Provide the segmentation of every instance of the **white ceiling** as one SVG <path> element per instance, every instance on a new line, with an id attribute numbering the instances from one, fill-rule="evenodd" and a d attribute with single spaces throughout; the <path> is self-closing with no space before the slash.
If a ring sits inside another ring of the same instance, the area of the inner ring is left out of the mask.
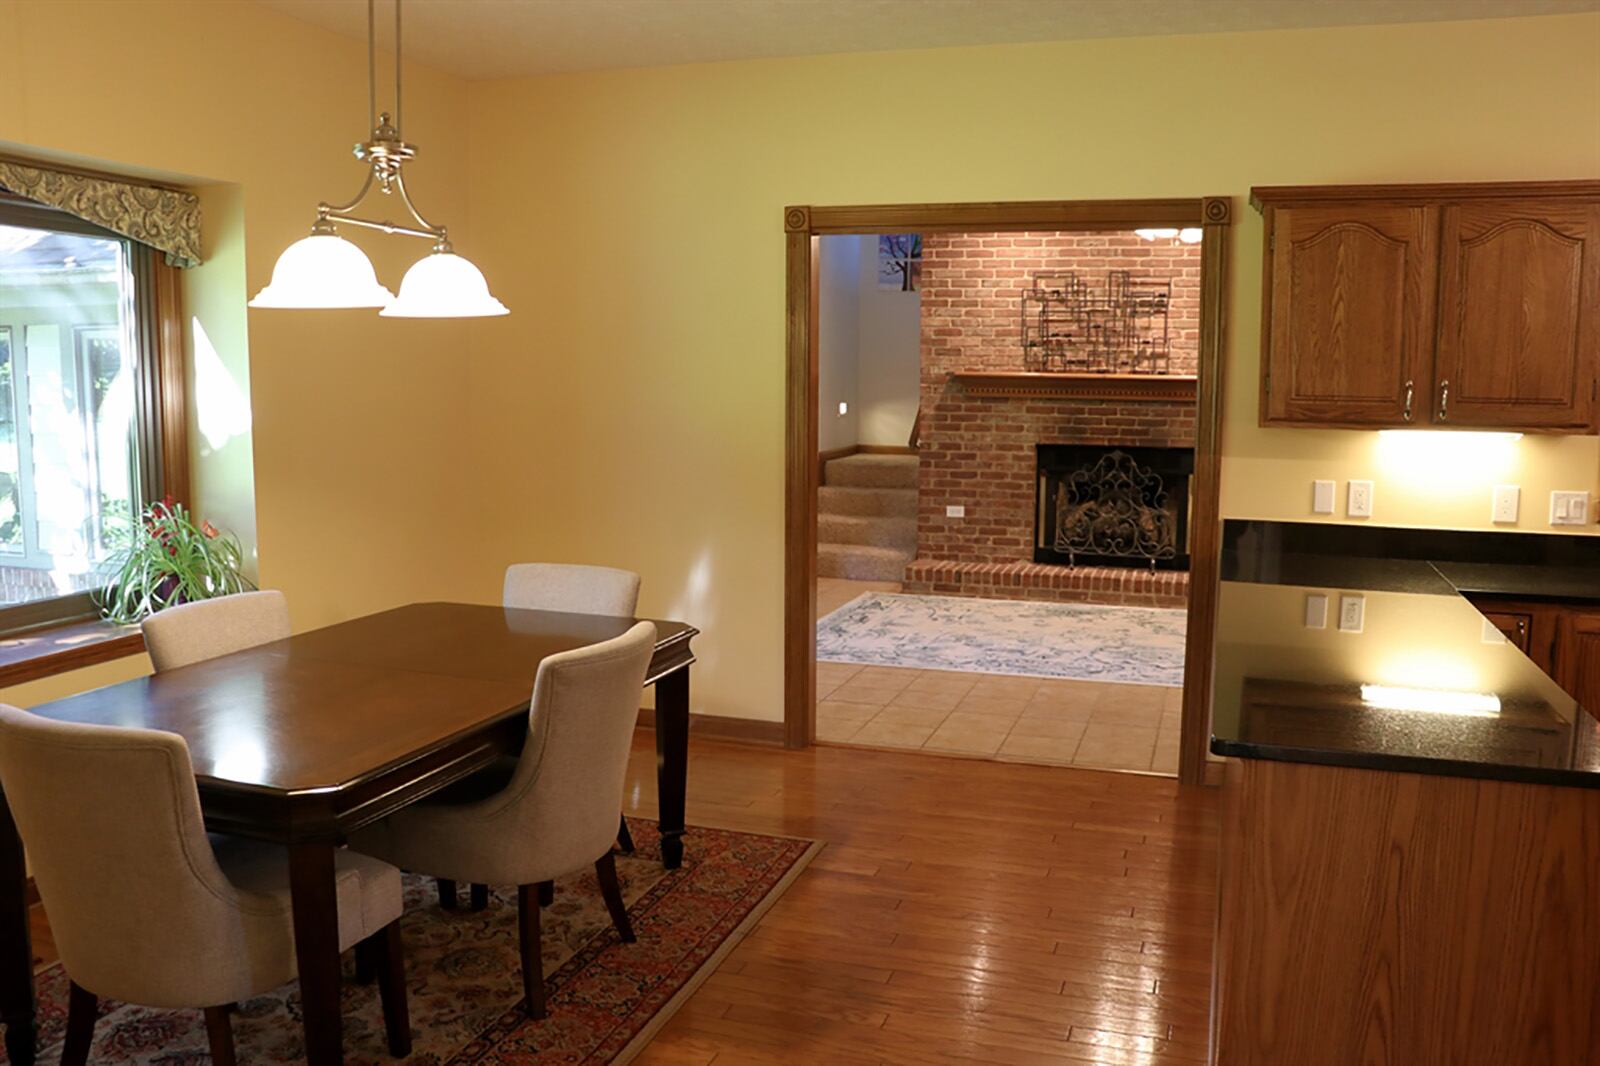
<path id="1" fill-rule="evenodd" d="M 1600 0 L 406 0 L 403 18 L 405 54 L 474 81 L 557 72 L 788 56 L 1070 39 L 1185 34 L 1504 17 L 1600 10 Z M 365 39 L 366 0 L 255 0 L 296 18 Z M 378 0 L 379 41 L 392 39 L 392 0 Z"/>

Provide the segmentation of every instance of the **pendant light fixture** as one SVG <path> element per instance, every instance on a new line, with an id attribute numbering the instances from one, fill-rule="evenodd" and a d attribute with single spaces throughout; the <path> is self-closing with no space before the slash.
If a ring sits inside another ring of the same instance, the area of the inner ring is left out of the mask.
<path id="1" fill-rule="evenodd" d="M 276 262 L 271 282 L 249 302 L 253 308 L 379 308 L 384 317 L 439 318 L 483 317 L 509 314 L 508 309 L 490 293 L 484 275 L 469 261 L 454 252 L 446 228 L 428 222 L 413 204 L 404 183 L 403 165 L 417 156 L 417 147 L 404 141 L 401 132 L 401 0 L 395 0 L 395 115 L 376 111 L 375 0 L 368 0 L 370 140 L 354 146 L 355 157 L 369 166 L 365 182 L 355 198 L 342 206 L 321 202 L 310 235 L 290 245 Z M 412 266 L 403 277 L 398 298 L 378 282 L 372 264 L 360 248 L 337 234 L 339 223 L 432 241 L 432 252 Z M 354 213 L 376 185 L 383 195 L 397 195 L 415 225 L 369 220 Z"/>

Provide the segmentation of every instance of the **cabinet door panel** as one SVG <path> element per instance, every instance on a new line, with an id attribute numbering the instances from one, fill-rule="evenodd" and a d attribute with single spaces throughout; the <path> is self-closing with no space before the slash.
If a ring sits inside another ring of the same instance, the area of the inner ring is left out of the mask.
<path id="1" fill-rule="evenodd" d="M 1526 613 L 1484 610 L 1485 617 L 1515 646 L 1526 654 L 1530 651 L 1530 637 L 1532 626 L 1532 616 Z"/>
<path id="2" fill-rule="evenodd" d="M 1508 201 L 1453 205 L 1445 209 L 1442 242 L 1442 269 L 1435 419 L 1446 424 L 1582 430 L 1593 423 L 1596 377 L 1600 362 L 1600 211 L 1590 205 Z"/>
<path id="3" fill-rule="evenodd" d="M 1278 208 L 1273 210 L 1267 367 L 1262 421 L 1330 425 L 1403 425 L 1425 415 L 1435 306 L 1437 217 L 1434 208 L 1384 205 L 1334 205 Z"/>
<path id="4" fill-rule="evenodd" d="M 1561 682 L 1568 692 L 1592 714 L 1600 716 L 1600 611 L 1574 610 L 1567 615 L 1567 626 L 1564 643 Z"/>

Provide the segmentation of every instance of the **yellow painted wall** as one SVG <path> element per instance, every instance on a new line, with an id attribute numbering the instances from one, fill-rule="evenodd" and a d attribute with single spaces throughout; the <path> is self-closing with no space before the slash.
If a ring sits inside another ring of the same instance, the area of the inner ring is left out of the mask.
<path id="1" fill-rule="evenodd" d="M 317 199 L 347 196 L 361 175 L 347 150 L 364 132 L 364 47 L 250 4 L 206 0 L 0 1 L 0 148 L 79 155 L 104 167 L 151 170 L 207 183 L 209 275 L 190 278 L 188 297 L 225 376 L 250 394 L 252 479 L 237 436 L 196 456 L 201 504 L 256 532 L 262 583 L 287 590 L 300 628 L 423 597 L 494 600 L 503 566 L 514 559 L 566 559 L 630 565 L 645 575 L 642 609 L 702 625 L 695 709 L 773 719 L 781 716 L 783 406 L 783 245 L 779 213 L 784 204 L 1233 195 L 1237 205 L 1224 504 L 1229 515 L 1305 518 L 1311 477 L 1374 477 L 1380 523 L 1484 526 L 1490 482 L 1522 482 L 1527 516 L 1547 487 L 1597 488 L 1600 442 L 1524 438 L 1501 470 L 1424 507 L 1417 476 L 1380 464 L 1375 435 L 1255 429 L 1260 222 L 1243 202 L 1251 184 L 1595 177 L 1600 174 L 1600 16 L 1053 44 L 795 59 L 569 75 L 475 85 L 410 66 L 407 133 L 425 149 L 411 176 L 424 209 L 450 222 L 458 247 L 482 265 L 513 315 L 475 324 L 383 321 L 368 312 L 240 312 L 237 301 L 263 284 L 281 247 L 304 233 Z M 143 670 L 134 660 L 3 693 L 24 703 Z M 419 249 L 407 242 L 358 235 L 391 288 Z"/>
<path id="2" fill-rule="evenodd" d="M 1489 509 L 1487 476 L 1431 503 L 1373 455 L 1376 435 L 1256 429 L 1261 225 L 1245 201 L 1252 184 L 1587 178 L 1600 177 L 1600 15 L 1534 19 L 1050 44 L 775 60 L 556 76 L 470 86 L 471 208 L 484 267 L 514 315 L 474 329 L 471 405 L 485 543 L 467 587 L 487 595 L 508 555 L 621 563 L 643 571 L 643 609 L 691 619 L 705 628 L 695 708 L 721 714 L 781 718 L 784 205 L 1233 195 L 1237 214 L 1228 370 L 1224 512 L 1238 516 L 1307 518 L 1312 477 L 1376 479 L 1379 523 L 1484 527 Z M 1504 477 L 1525 485 L 1525 513 L 1548 487 L 1600 488 L 1600 442 L 1524 439 Z"/>
<path id="3" fill-rule="evenodd" d="M 279 251 L 308 231 L 317 201 L 352 197 L 364 174 L 349 148 L 366 134 L 366 51 L 364 42 L 333 35 L 254 4 L 212 1 L 106 3 L 0 0 L 0 152 L 76 156 L 98 168 L 161 174 L 201 186 L 207 264 L 184 279 L 187 308 L 208 342 L 192 345 L 191 386 L 197 385 L 192 442 L 197 509 L 259 544 L 261 583 L 287 592 L 297 629 L 412 600 L 460 596 L 470 541 L 464 538 L 462 469 L 472 469 L 466 437 L 465 329 L 460 323 L 380 321 L 375 312 L 246 312 L 242 301 L 267 281 Z M 466 217 L 467 95 L 461 81 L 407 64 L 405 131 L 424 151 L 409 173 L 420 206 L 450 224 L 460 250 L 472 252 Z M 0 698 L 26 704 L 144 672 L 149 664 L 141 657 L 5 691 Z M 372 253 L 382 281 L 395 289 L 406 266 L 427 250 L 422 241 L 349 234 Z"/>

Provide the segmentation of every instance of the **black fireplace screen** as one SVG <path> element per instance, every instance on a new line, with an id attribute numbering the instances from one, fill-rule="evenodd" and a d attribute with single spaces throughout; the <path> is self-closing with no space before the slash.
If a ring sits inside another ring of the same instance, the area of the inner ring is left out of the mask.
<path id="1" fill-rule="evenodd" d="M 1189 563 L 1188 521 L 1189 489 L 1194 467 L 1192 449 L 1157 447 L 1118 447 L 1038 444 L 1038 486 L 1035 562 L 1071 565 L 1115 565 L 1187 570 Z"/>

